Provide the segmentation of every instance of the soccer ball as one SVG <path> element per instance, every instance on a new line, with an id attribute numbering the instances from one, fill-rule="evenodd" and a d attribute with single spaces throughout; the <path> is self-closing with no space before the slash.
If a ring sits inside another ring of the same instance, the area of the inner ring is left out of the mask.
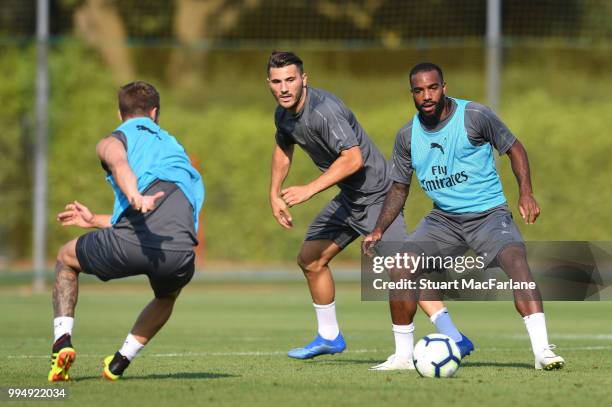
<path id="1" fill-rule="evenodd" d="M 449 337 L 442 334 L 434 333 L 424 337 L 418 342 L 414 348 L 413 356 L 414 364 L 418 373 L 424 377 L 432 377 L 441 378 L 453 376 L 460 366 L 461 357 L 460 352 L 455 342 Z"/>

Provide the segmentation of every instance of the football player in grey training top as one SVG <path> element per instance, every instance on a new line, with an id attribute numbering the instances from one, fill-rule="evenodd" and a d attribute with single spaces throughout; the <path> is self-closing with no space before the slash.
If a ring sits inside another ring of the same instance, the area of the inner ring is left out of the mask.
<path id="1" fill-rule="evenodd" d="M 524 242 L 509 210 L 495 166 L 492 147 L 496 148 L 500 154 L 507 154 L 518 183 L 520 195 L 518 205 L 520 214 L 527 224 L 533 224 L 539 215 L 540 209 L 533 195 L 527 154 L 523 146 L 489 108 L 474 102 L 447 97 L 442 71 L 436 64 L 422 63 L 414 67 L 410 73 L 411 92 L 418 112 L 411 121 L 398 132 L 392 158 L 391 177 L 393 184 L 386 197 L 383 208 L 373 232 L 364 239 L 363 249 L 367 251 L 377 242 L 384 239 L 384 233 L 403 209 L 414 171 L 422 188 L 434 203 L 434 208 L 419 224 L 409 237 L 405 251 L 414 254 L 460 256 L 470 247 L 486 259 L 488 263 L 497 262 L 513 281 L 535 284 L 527 262 Z M 562 368 L 565 361 L 553 352 L 554 346 L 549 344 L 542 303 L 538 289 L 514 289 L 515 306 L 524 320 L 530 338 L 535 359 L 535 368 L 549 370 Z M 405 310 L 411 320 L 416 310 L 415 302 L 402 302 L 410 307 Z"/>
<path id="2" fill-rule="evenodd" d="M 299 359 L 308 359 L 319 355 L 340 353 L 347 348 L 336 319 L 334 282 L 328 264 L 340 251 L 359 236 L 365 236 L 373 230 L 385 196 L 391 185 L 387 162 L 357 121 L 353 113 L 335 96 L 323 90 L 309 87 L 301 58 L 290 52 L 273 52 L 269 59 L 267 69 L 269 87 L 278 104 L 275 115 L 276 143 L 273 153 L 270 198 L 273 215 L 281 226 L 288 229 L 293 226 L 289 208 L 304 202 L 316 194 L 337 184 L 341 192 L 324 208 L 310 225 L 299 253 L 297 261 L 307 280 L 318 322 L 318 333 L 314 340 L 303 347 L 290 350 L 287 356 Z M 372 369 L 380 370 L 413 369 L 412 356 L 414 325 L 406 322 L 405 306 L 396 301 L 390 301 L 396 347 L 395 353 L 385 362 Z M 456 329 L 442 301 L 428 301 L 419 303 L 440 332 L 449 336 L 457 342 L 464 356 L 473 350 L 473 344 Z M 289 172 L 295 144 L 299 145 L 310 157 L 323 173 L 317 178 L 306 185 L 292 186 L 283 189 L 282 185 Z M 407 239 L 403 215 L 398 212 L 382 237 L 386 241 L 402 242 Z M 396 308 L 403 312 L 395 312 Z"/>

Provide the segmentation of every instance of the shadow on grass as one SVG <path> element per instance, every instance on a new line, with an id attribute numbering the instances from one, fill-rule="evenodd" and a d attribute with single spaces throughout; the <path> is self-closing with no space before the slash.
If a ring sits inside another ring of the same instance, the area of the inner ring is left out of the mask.
<path id="1" fill-rule="evenodd" d="M 239 375 L 220 373 L 201 372 L 176 372 L 178 373 L 158 374 L 153 374 L 121 377 L 120 381 L 143 380 L 148 380 L 155 379 L 159 380 L 170 379 L 176 379 L 180 380 L 187 379 L 220 379 L 225 378 L 242 377 Z M 91 380 L 100 380 L 107 381 L 100 375 L 98 376 L 88 376 L 75 378 L 76 382 Z"/>
<path id="2" fill-rule="evenodd" d="M 519 363 L 514 363 L 492 362 L 468 362 L 470 361 L 461 364 L 461 368 L 482 367 L 517 368 L 524 369 L 528 369 L 533 370 L 534 368 L 533 364 Z"/>

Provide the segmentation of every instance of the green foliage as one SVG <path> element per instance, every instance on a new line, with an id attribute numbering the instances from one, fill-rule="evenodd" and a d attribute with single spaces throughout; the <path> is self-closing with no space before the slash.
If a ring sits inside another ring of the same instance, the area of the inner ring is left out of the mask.
<path id="1" fill-rule="evenodd" d="M 226 51 L 209 53 L 205 80 L 198 103 L 184 96 L 185 90 L 170 88 L 156 77 L 144 77 L 157 85 L 162 95 L 161 125 L 178 138 L 201 166 L 207 190 L 203 223 L 208 260 L 293 261 L 309 222 L 337 192 L 335 187 L 292 209 L 295 226 L 290 232 L 279 227 L 270 214 L 268 199 L 270 154 L 274 145 L 273 102 L 265 83 L 264 70 L 267 52 L 249 51 Z M 542 216 L 534 226 L 519 225 L 526 239 L 549 240 L 609 240 L 612 221 L 610 213 L 612 160 L 607 159 L 612 143 L 608 135 L 612 103 L 607 92 L 612 84 L 603 74 L 612 64 L 612 58 L 605 51 L 561 51 L 537 49 L 512 49 L 507 55 L 500 115 L 528 149 L 536 196 L 542 207 Z M 49 256 L 53 256 L 62 243 L 81 234 L 82 230 L 61 228 L 54 218 L 67 202 L 77 199 L 97 212 L 108 213 L 112 207 L 112 193 L 94 153 L 97 141 L 118 126 L 116 111 L 116 85 L 96 55 L 76 43 L 64 43 L 51 51 L 51 98 L 49 156 L 49 201 L 48 218 Z M 406 73 L 414 62 L 427 58 L 443 65 L 451 96 L 483 101 L 484 90 L 478 50 L 405 51 L 313 52 L 303 54 L 311 86 L 326 88 L 343 99 L 387 158 L 390 154 L 396 132 L 415 113 L 407 87 Z M 0 83 L 0 98 L 4 105 L 0 112 L 2 159 L 0 163 L 0 202 L 8 216 L 0 217 L 0 249 L 17 258 L 29 255 L 31 216 L 30 146 L 33 132 L 33 98 L 34 54 L 31 49 L 9 48 L 0 57 L 0 72 L 13 79 Z M 297 149 L 287 185 L 306 183 L 320 174 L 306 155 Z M 415 183 L 405 210 L 408 227 L 412 229 L 432 205 Z M 506 156 L 498 160 L 507 198 L 518 222 L 516 184 Z M 163 53 L 150 53 L 151 58 L 138 62 L 161 66 L 167 62 Z M 354 260 L 358 255 L 358 245 L 352 245 L 341 257 Z M 146 49 L 137 54 L 146 58 Z"/>
<path id="2" fill-rule="evenodd" d="M 65 205 L 73 200 L 77 200 L 87 205 L 95 212 L 107 213 L 112 206 L 112 194 L 110 186 L 105 185 L 104 174 L 96 157 L 95 148 L 96 143 L 115 128 L 117 123 L 116 89 L 109 74 L 97 59 L 96 55 L 86 50 L 77 44 L 66 44 L 52 51 L 50 62 L 50 72 L 52 81 L 50 108 L 49 157 L 49 187 L 48 216 L 49 254 L 53 255 L 62 243 L 81 234 L 80 230 L 63 228 L 55 220 L 56 214 L 63 209 Z"/>
<path id="3" fill-rule="evenodd" d="M 216 0 L 206 2 L 211 13 L 205 22 L 209 27 L 206 31 L 206 38 L 221 43 L 248 46 L 254 42 L 264 45 L 279 39 L 297 41 L 345 41 L 355 43 L 376 43 L 394 47 L 401 41 L 440 40 L 448 44 L 470 38 L 477 38 L 485 35 L 487 3 L 481 0 L 440 0 L 424 3 L 396 0 L 326 2 L 299 0 L 289 2 L 250 0 Z M 572 40 L 595 40 L 611 38 L 612 8 L 607 0 L 558 0 L 554 1 L 504 1 L 502 14 L 504 35 L 513 38 L 566 38 Z M 114 10 L 120 15 L 126 32 L 131 41 L 167 41 L 175 38 L 176 18 L 182 1 L 158 0 L 141 1 L 133 0 L 104 0 L 102 6 Z M 33 36 L 36 17 L 36 1 L 3 0 L 0 16 L 0 35 L 9 40 Z M 75 27 L 74 15 L 79 9 L 99 2 L 84 0 L 54 0 L 50 6 L 51 35 L 62 35 L 72 32 Z M 197 5 L 205 0 L 191 1 L 192 12 L 197 14 Z"/>
<path id="4" fill-rule="evenodd" d="M 0 80 L 0 99 L 3 105 L 0 111 L 0 125 L 2 129 L 0 136 L 0 200 L 0 207 L 4 209 L 4 216 L 0 216 L 0 255 L 5 250 L 12 254 L 20 254 L 18 245 L 28 242 L 29 232 L 29 216 L 19 208 L 26 208 L 31 206 L 30 190 L 30 176 L 31 170 L 27 165 L 31 142 L 28 131 L 33 129 L 34 122 L 33 118 L 34 70 L 33 62 L 35 55 L 31 49 L 3 49 L 0 55 L 0 76 L 11 80 Z M 16 245 L 12 245 L 7 242 L 9 236 Z"/>

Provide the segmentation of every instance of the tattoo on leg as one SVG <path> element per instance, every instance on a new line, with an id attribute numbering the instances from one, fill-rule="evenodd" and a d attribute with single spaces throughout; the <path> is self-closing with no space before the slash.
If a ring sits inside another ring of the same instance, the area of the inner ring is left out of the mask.
<path id="1" fill-rule="evenodd" d="M 78 273 L 71 268 L 58 261 L 56 264 L 55 275 L 55 282 L 53 290 L 53 299 L 54 317 L 65 316 L 73 317 L 78 295 Z"/>

